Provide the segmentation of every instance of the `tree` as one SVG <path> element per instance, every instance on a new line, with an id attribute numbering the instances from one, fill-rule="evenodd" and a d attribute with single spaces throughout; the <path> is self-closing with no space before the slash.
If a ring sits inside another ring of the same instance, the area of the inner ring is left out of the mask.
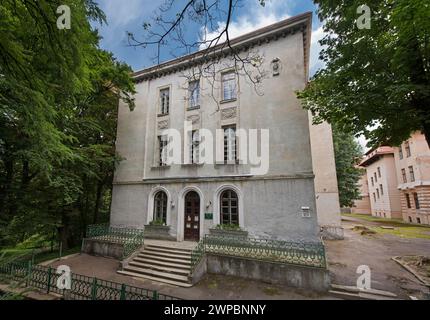
<path id="1" fill-rule="evenodd" d="M 360 195 L 358 182 L 363 172 L 363 170 L 357 167 L 357 164 L 362 157 L 363 154 L 362 149 L 352 134 L 343 132 L 334 126 L 333 127 L 333 138 L 335 157 L 336 169 L 339 193 L 339 199 L 341 207 L 351 207 L 355 199 L 360 199 Z"/>
<path id="2" fill-rule="evenodd" d="M 362 14 L 359 9 L 363 2 L 356 0 L 314 0 L 318 7 L 318 16 L 324 23 L 324 30 L 327 34 L 320 43 L 326 47 L 319 55 L 326 63 L 325 69 L 318 71 L 305 90 L 297 94 L 307 108 L 316 116 L 317 123 L 323 120 L 336 124 L 339 129 L 352 132 L 357 135 L 364 134 L 370 141 L 370 145 L 386 144 L 397 145 L 409 137 L 413 131 L 422 130 L 430 146 L 430 21 L 430 6 L 419 0 L 378 0 L 366 2 L 370 9 L 370 29 L 358 29 L 357 20 Z"/>
<path id="3" fill-rule="evenodd" d="M 49 0 L 29 1 L 3 0 L 0 5 L 0 27 L 7 26 L 0 34 L 0 245 L 14 245 L 27 239 L 37 238 L 44 241 L 59 237 L 65 247 L 77 244 L 85 231 L 86 224 L 106 220 L 109 207 L 113 170 L 119 158 L 114 149 L 118 100 L 123 99 L 132 110 L 134 103 L 132 97 L 134 90 L 130 67 L 115 60 L 111 53 L 99 49 L 99 34 L 90 25 L 91 20 L 104 21 L 104 15 L 92 0 Z M 68 4 L 72 10 L 71 30 L 61 30 L 56 27 L 56 7 Z"/>

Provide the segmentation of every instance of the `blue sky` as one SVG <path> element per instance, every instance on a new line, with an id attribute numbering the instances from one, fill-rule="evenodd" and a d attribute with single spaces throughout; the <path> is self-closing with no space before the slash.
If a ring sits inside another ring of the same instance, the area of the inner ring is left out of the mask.
<path id="1" fill-rule="evenodd" d="M 127 31 L 132 32 L 138 37 L 144 35 L 143 22 L 150 21 L 154 11 L 163 3 L 163 0 L 97 0 L 100 6 L 107 16 L 108 25 L 95 25 L 103 38 L 101 42 L 102 48 L 111 51 L 118 59 L 127 63 L 135 70 L 143 69 L 154 64 L 154 51 L 148 48 L 134 47 L 129 46 L 127 40 Z M 321 24 L 318 18 L 315 14 L 316 8 L 312 1 L 308 0 L 266 0 L 266 7 L 261 7 L 258 0 L 243 0 L 243 6 L 237 9 L 234 14 L 232 23 L 229 30 L 231 37 L 233 37 L 276 22 L 289 17 L 308 11 L 314 11 L 313 24 L 311 62 L 310 67 L 312 75 L 322 65 L 318 58 L 318 53 L 320 49 L 318 41 L 323 35 Z M 168 49 L 163 51 L 163 59 L 172 59 Z M 191 28 L 195 30 L 188 31 L 190 37 L 197 37 L 196 28 Z M 177 6 L 178 10 L 186 0 L 177 0 Z"/>

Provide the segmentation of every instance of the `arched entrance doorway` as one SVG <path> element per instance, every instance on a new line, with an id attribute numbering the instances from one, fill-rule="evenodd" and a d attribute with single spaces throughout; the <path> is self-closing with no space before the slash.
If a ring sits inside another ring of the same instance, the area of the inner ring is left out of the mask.
<path id="1" fill-rule="evenodd" d="M 200 198 L 198 193 L 194 191 L 189 191 L 186 195 L 184 201 L 185 202 L 184 209 L 184 240 L 189 241 L 199 241 L 200 231 Z"/>

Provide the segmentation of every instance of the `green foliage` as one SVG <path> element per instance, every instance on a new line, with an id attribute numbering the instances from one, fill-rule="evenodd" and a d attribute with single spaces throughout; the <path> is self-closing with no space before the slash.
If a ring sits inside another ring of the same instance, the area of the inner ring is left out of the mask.
<path id="1" fill-rule="evenodd" d="M 162 226 L 166 224 L 164 223 L 163 219 L 155 219 L 157 220 L 152 220 L 149 224 L 149 225 L 156 226 Z"/>
<path id="2" fill-rule="evenodd" d="M 353 205 L 353 200 L 360 199 L 360 195 L 358 182 L 364 170 L 356 166 L 363 154 L 362 149 L 352 134 L 343 132 L 333 125 L 333 140 L 335 156 L 336 169 L 339 193 L 339 199 L 341 207 L 349 207 Z"/>
<path id="3" fill-rule="evenodd" d="M 126 64 L 116 61 L 112 54 L 100 49 L 98 31 L 91 29 L 90 20 L 105 21 L 105 16 L 92 0 L 41 0 L 37 1 L 13 0 L 3 0 L 0 6 L 0 246 L 10 246 L 28 242 L 52 243 L 62 240 L 64 249 L 78 243 L 84 232 L 87 223 L 96 223 L 107 219 L 108 215 L 114 167 L 120 159 L 114 148 L 116 129 L 117 107 L 120 99 L 133 110 L 134 85 L 130 76 L 131 70 Z M 59 30 L 56 26 L 57 15 L 56 10 L 59 5 L 69 5 L 71 9 L 71 29 Z"/>
<path id="4" fill-rule="evenodd" d="M 234 230 L 240 231 L 241 229 L 239 225 L 237 224 L 219 224 L 214 228 L 222 230 L 236 231 Z"/>
<path id="5" fill-rule="evenodd" d="M 319 55 L 326 63 L 326 68 L 317 72 L 307 88 L 298 94 L 307 108 L 315 114 L 317 122 L 324 120 L 334 123 L 343 131 L 350 131 L 357 135 L 364 134 L 372 146 L 384 143 L 395 145 L 408 138 L 413 131 L 420 130 L 424 132 L 428 143 L 430 143 L 430 114 L 429 110 L 430 100 L 430 5 L 420 0 L 377 0 L 365 2 L 356 0 L 314 0 L 318 7 L 318 16 L 324 23 L 324 30 L 327 34 L 320 43 L 326 47 Z M 357 13 L 357 8 L 363 4 L 369 5 L 371 12 L 371 29 L 359 29 L 355 23 L 362 13 Z"/>

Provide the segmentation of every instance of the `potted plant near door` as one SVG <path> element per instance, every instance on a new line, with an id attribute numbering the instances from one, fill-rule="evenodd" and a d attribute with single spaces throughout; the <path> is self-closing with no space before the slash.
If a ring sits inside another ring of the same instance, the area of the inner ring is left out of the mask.
<path id="1" fill-rule="evenodd" d="M 239 225 L 235 224 L 220 224 L 210 229 L 209 230 L 210 235 L 225 237 L 246 238 L 247 238 L 249 233 L 245 230 L 241 229 Z"/>
<path id="2" fill-rule="evenodd" d="M 165 222 L 161 219 L 151 221 L 148 225 L 145 225 L 144 232 L 145 239 L 146 238 L 152 239 L 167 240 L 173 240 L 174 242 L 175 238 L 174 237 L 170 235 L 170 226 L 166 225 Z"/>

